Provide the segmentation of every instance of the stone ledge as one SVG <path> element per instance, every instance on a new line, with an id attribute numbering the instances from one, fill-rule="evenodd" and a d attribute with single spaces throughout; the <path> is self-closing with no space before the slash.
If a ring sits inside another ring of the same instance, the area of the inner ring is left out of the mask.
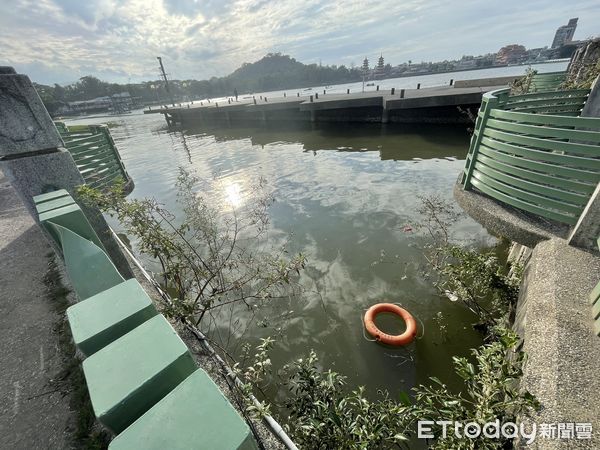
<path id="1" fill-rule="evenodd" d="M 25 75 L 12 73 L 4 67 L 0 74 L 0 157 L 20 155 L 38 151 L 62 147 L 63 143 L 49 115 L 29 78 Z"/>
<path id="2" fill-rule="evenodd" d="M 550 221 L 502 203 L 476 190 L 463 190 L 462 185 L 458 181 L 454 188 L 454 198 L 462 209 L 494 235 L 504 237 L 530 248 L 534 247 L 539 243 L 554 238 L 566 239 L 569 232 L 569 226 Z"/>

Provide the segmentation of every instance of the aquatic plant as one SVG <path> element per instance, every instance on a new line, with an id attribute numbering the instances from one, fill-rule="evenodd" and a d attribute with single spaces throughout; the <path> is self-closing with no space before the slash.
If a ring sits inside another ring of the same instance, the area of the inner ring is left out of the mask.
<path id="1" fill-rule="evenodd" d="M 522 374 L 522 366 L 525 356 L 518 348 L 519 338 L 514 332 L 500 324 L 492 329 L 493 339 L 472 351 L 473 358 L 454 358 L 454 371 L 463 381 L 463 387 L 457 392 L 452 392 L 438 378 L 432 377 L 430 386 L 421 385 L 413 389 L 412 396 L 402 391 L 395 397 L 381 390 L 376 399 L 370 399 L 365 396 L 364 387 L 348 388 L 345 376 L 322 367 L 314 351 L 284 368 L 277 378 L 286 394 L 285 402 L 278 405 L 261 404 L 263 410 L 269 412 L 274 405 L 279 415 L 289 417 L 285 425 L 290 436 L 301 448 L 318 449 L 344 448 L 351 449 L 410 448 L 410 444 L 417 437 L 416 428 L 419 421 L 434 422 L 430 432 L 437 438 L 427 441 L 430 449 L 498 449 L 510 447 L 510 440 L 501 436 L 468 438 L 454 434 L 453 429 L 444 436 L 441 421 L 466 423 L 473 422 L 480 426 L 497 420 L 502 424 L 516 421 L 518 417 L 526 416 L 539 407 L 538 401 L 528 392 L 520 389 L 518 382 Z M 251 393 L 254 383 L 262 384 L 267 376 L 273 379 L 268 351 L 272 341 L 262 342 L 252 364 L 243 371 L 238 368 L 238 373 L 247 373 L 246 391 Z M 248 403 L 253 413 L 260 413 L 254 404 Z"/>
<path id="2" fill-rule="evenodd" d="M 448 450 L 471 449 L 494 449 L 511 448 L 511 441 L 501 435 L 491 438 L 482 434 L 473 439 L 455 435 L 454 429 L 443 436 L 442 425 L 435 423 L 443 421 L 458 422 L 462 424 L 473 422 L 480 426 L 498 420 L 500 424 L 515 423 L 519 417 L 528 415 L 539 407 L 539 403 L 531 393 L 520 389 L 519 380 L 522 375 L 522 367 L 525 355 L 518 347 L 520 340 L 516 333 L 502 325 L 497 325 L 493 331 L 493 339 L 476 349 L 472 349 L 474 364 L 467 358 L 454 357 L 454 369 L 464 382 L 463 388 L 457 393 L 452 392 L 438 378 L 429 378 L 433 383 L 429 386 L 421 385 L 414 389 L 415 395 L 414 406 L 411 412 L 417 420 L 434 422 L 432 430 L 437 439 L 430 444 L 431 449 Z"/>

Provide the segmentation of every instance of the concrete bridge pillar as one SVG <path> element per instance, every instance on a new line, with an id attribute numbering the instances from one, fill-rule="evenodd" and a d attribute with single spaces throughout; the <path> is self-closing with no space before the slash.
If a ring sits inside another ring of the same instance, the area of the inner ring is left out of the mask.
<path id="1" fill-rule="evenodd" d="M 37 222 L 38 218 L 33 199 L 36 195 L 61 189 L 67 190 L 73 197 L 77 198 L 76 190 L 84 181 L 70 153 L 65 150 L 63 142 L 54 124 L 30 80 L 26 75 L 19 74 L 11 67 L 0 67 L 0 168 L 11 183 L 32 217 Z M 128 264 L 115 241 L 101 213 L 97 210 L 80 204 L 85 213 L 117 267 L 126 279 L 133 276 Z"/>
<path id="2" fill-rule="evenodd" d="M 389 111 L 388 109 L 384 107 L 382 110 L 382 116 L 381 123 L 383 124 L 387 124 L 389 121 Z"/>
<path id="3" fill-rule="evenodd" d="M 312 123 L 316 122 L 316 112 L 315 110 L 311 110 L 310 113 L 310 122 Z"/>

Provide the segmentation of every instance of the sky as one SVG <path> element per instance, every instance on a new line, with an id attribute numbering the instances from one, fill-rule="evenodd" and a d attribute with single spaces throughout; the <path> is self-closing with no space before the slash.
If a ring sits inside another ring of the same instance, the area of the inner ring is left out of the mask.
<path id="1" fill-rule="evenodd" d="M 124 83 L 158 79 L 157 56 L 162 56 L 169 77 L 177 79 L 204 79 L 228 74 L 245 62 L 253 62 L 270 52 L 283 52 L 305 63 L 360 65 L 365 55 L 373 62 L 382 53 L 387 63 L 394 65 L 410 60 L 414 62 L 455 59 L 467 54 L 477 55 L 496 51 L 504 45 L 518 43 L 530 48 L 549 46 L 557 27 L 566 23 L 570 17 L 580 17 L 574 40 L 600 35 L 600 2 L 596 0 L 249 0 L 1 0 L 0 5 L 0 65 L 10 65 L 33 80 L 44 84 L 73 82 L 86 75 L 93 75 L 105 81 Z"/>

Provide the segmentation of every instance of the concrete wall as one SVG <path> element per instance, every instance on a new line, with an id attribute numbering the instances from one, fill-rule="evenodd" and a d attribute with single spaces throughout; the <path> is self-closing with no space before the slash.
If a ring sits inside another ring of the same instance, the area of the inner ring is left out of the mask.
<path id="1" fill-rule="evenodd" d="M 483 79 L 463 80 L 458 80 L 454 82 L 454 87 L 457 88 L 480 87 L 507 85 L 522 78 L 521 76 L 504 76 L 506 77 L 487 78 Z"/>
<path id="2" fill-rule="evenodd" d="M 588 300 L 589 294 L 597 283 L 600 272 L 600 258 L 592 253 L 569 246 L 564 239 L 552 239 L 540 243 L 533 249 L 522 282 L 514 327 L 523 339 L 523 349 L 527 356 L 520 386 L 534 394 L 543 407 L 530 418 L 521 418 L 529 430 L 533 423 L 539 424 L 574 423 L 592 423 L 593 432 L 591 440 L 563 439 L 545 439 L 539 436 L 533 445 L 526 446 L 522 442 L 517 448 L 536 449 L 600 449 L 600 402 L 597 397 L 600 390 L 600 338 L 594 335 L 590 304 Z"/>

